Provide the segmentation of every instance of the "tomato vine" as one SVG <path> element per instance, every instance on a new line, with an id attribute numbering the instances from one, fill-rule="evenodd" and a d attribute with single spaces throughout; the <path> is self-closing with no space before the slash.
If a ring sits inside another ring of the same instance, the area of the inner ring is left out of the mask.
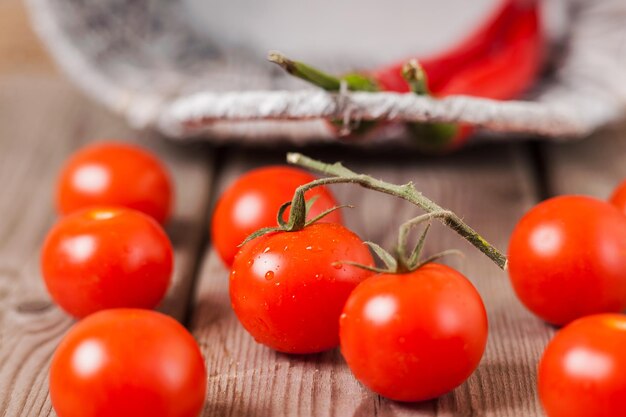
<path id="1" fill-rule="evenodd" d="M 345 167 L 340 162 L 329 164 L 313 159 L 299 153 L 287 153 L 287 161 L 291 164 L 296 165 L 319 172 L 328 176 L 298 187 L 291 202 L 283 204 L 281 214 L 290 204 L 291 208 L 289 219 L 284 226 L 279 226 L 280 230 L 288 231 L 299 230 L 305 227 L 306 209 L 305 192 L 317 186 L 342 183 L 349 183 L 354 184 L 403 199 L 421 208 L 427 213 L 423 216 L 419 216 L 407 222 L 401 228 L 398 247 L 402 254 L 408 232 L 414 226 L 430 219 L 438 219 L 444 224 L 459 234 L 488 257 L 503 270 L 507 269 L 507 257 L 487 241 L 453 212 L 445 209 L 425 196 L 417 190 L 412 182 L 399 185 L 386 182 L 367 175 L 357 173 Z M 414 260 L 419 254 L 419 248 L 411 253 L 408 257 L 404 256 L 404 260 Z M 270 230 L 262 230 L 259 234 L 266 233 Z M 254 238 L 258 235 L 251 235 L 249 239 Z M 277 229 L 272 227 L 272 231 Z"/>

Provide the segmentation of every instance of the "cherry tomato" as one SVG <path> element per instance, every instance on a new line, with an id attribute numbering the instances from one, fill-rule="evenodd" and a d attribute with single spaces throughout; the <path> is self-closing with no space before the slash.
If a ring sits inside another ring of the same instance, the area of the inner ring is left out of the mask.
<path id="1" fill-rule="evenodd" d="M 57 205 L 60 213 L 66 215 L 77 210 L 92 206 L 121 206 L 138 210 L 154 218 L 163 224 L 169 216 L 172 203 L 172 185 L 166 168 L 154 155 L 138 147 L 127 144 L 111 142 L 101 142 L 77 151 L 66 163 L 59 178 L 57 188 Z"/>
<path id="2" fill-rule="evenodd" d="M 623 181 L 614 191 L 609 201 L 626 215 L 626 181 Z"/>
<path id="3" fill-rule="evenodd" d="M 162 299 L 168 287 L 172 273 L 173 249 L 164 231 L 153 219 L 138 211 L 121 208 L 90 208 L 72 214 L 61 219 L 50 231 L 43 245 L 41 263 L 43 277 L 50 295 L 64 310 L 79 319 L 98 310 L 119 307 L 154 308 Z"/>
<path id="4" fill-rule="evenodd" d="M 156 312 L 136 309 L 113 309 L 91 315 L 74 326 L 62 340 L 52 359 L 50 370 L 50 395 L 53 406 L 59 417 L 196 417 L 203 407 L 207 378 L 205 365 L 200 351 L 192 335 L 174 319 Z"/>
<path id="5" fill-rule="evenodd" d="M 560 331 L 548 345 L 544 353 L 539 366 L 538 386 L 540 399 L 549 417 L 607 417 L 626 416 L 626 316 L 619 314 L 601 314 L 587 317 L 576 320 Z"/>
<path id="6" fill-rule="evenodd" d="M 372 266 L 373 261 L 369 250 L 355 234 L 340 224 L 332 223 L 316 223 L 296 232 L 281 232 L 265 235 L 248 242 L 234 261 L 230 277 L 230 295 L 232 306 L 240 321 L 249 333 L 259 342 L 279 351 L 290 353 L 313 353 L 330 349 L 338 345 L 338 320 L 344 304 L 349 294 L 361 281 L 370 276 L 371 272 L 340 262 L 350 261 Z"/>
<path id="7" fill-rule="evenodd" d="M 271 166 L 250 171 L 241 177 L 227 189 L 218 202 L 213 216 L 211 229 L 212 235 L 212 242 L 226 265 L 231 266 L 235 256 L 239 250 L 239 245 L 252 233 L 264 227 L 276 226 L 277 211 L 284 202 L 291 201 L 297 187 L 315 180 L 313 176 L 306 172 L 295 168 L 280 166 Z M 308 218 L 312 218 L 337 205 L 331 193 L 323 187 L 317 187 L 304 194 L 307 200 L 317 195 L 317 199 L 310 212 Z M 336 211 L 323 218 L 325 222 L 341 223 L 341 214 Z"/>
<path id="8" fill-rule="evenodd" d="M 413 272 L 405 274 L 380 274 L 361 283 L 353 292 L 347 301 L 340 320 L 341 351 L 350 368 L 358 380 L 380 395 L 398 401 L 420 401 L 435 398 L 450 391 L 465 381 L 478 366 L 486 346 L 488 327 L 486 312 L 480 295 L 465 277 L 451 268 L 438 264 L 428 264 Z"/>
<path id="9" fill-rule="evenodd" d="M 509 248 L 509 275 L 516 293 L 527 308 L 546 321 L 558 325 L 562 325 L 582 316 L 605 312 L 619 312 L 626 308 L 626 217 L 610 204 L 589 197 L 579 196 L 561 196 L 544 201 L 529 211 L 519 222 L 512 235 Z"/>

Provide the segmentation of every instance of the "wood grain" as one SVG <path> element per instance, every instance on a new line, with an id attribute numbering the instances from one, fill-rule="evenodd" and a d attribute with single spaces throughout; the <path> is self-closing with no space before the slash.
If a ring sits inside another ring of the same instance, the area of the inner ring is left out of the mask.
<path id="1" fill-rule="evenodd" d="M 0 74 L 14 74 L 25 73 L 52 74 L 56 72 L 54 65 L 30 26 L 24 4 L 22 0 L 1 0 L 0 5 Z"/>
<path id="2" fill-rule="evenodd" d="M 0 182 L 3 186 L 0 196 L 0 304 L 0 413 L 3 417 L 48 415 L 52 413 L 47 393 L 48 362 L 58 342 L 73 321 L 51 303 L 43 287 L 39 272 L 38 252 L 42 240 L 55 219 L 52 194 L 56 173 L 69 154 L 88 141 L 99 138 L 132 138 L 157 152 L 173 173 L 177 194 L 174 216 L 167 228 L 175 246 L 175 264 L 174 283 L 160 309 L 181 319 L 185 316 L 197 265 L 197 255 L 206 233 L 205 221 L 212 180 L 212 158 L 207 148 L 195 146 L 188 147 L 174 146 L 148 134 L 138 135 L 109 114 L 91 105 L 63 82 L 47 78 L 0 77 Z"/>
<path id="3" fill-rule="evenodd" d="M 201 345 L 206 358 L 209 374 L 208 399 L 203 416 L 477 416 L 536 416 L 542 414 L 535 392 L 536 363 L 553 330 L 526 311 L 514 297 L 506 275 L 452 232 L 434 226 L 427 249 L 429 253 L 452 247 L 463 249 L 468 256 L 462 261 L 452 259 L 448 261 L 472 280 L 484 298 L 490 321 L 490 335 L 487 350 L 479 368 L 467 382 L 453 392 L 435 401 L 411 405 L 405 405 L 383 399 L 364 388 L 354 379 L 337 350 L 310 356 L 291 356 L 277 353 L 255 343 L 239 324 L 230 307 L 227 290 L 227 272 L 214 252 L 208 249 L 202 267 L 192 328 Z M 447 158 L 421 159 L 411 156 L 389 158 L 351 151 L 347 154 L 317 154 L 326 160 L 341 159 L 350 167 L 398 183 L 413 180 L 426 195 L 461 214 L 464 219 L 500 248 L 505 250 L 510 232 L 520 215 L 537 200 L 525 149 L 514 146 L 494 146 L 490 149 L 480 148 Z M 417 209 L 402 202 L 351 186 L 338 186 L 334 189 L 341 202 L 356 204 L 357 208 L 346 215 L 348 225 L 364 238 L 376 241 L 388 247 L 394 242 L 397 224 L 419 213 Z M 254 152 L 228 157 L 217 188 L 222 189 L 243 171 L 254 165 L 277 162 L 276 153 L 261 154 Z"/>
<path id="4" fill-rule="evenodd" d="M 626 180 L 626 123 L 608 128 L 580 142 L 568 144 L 547 144 L 543 147 L 547 180 L 548 193 L 552 195 L 565 194 L 583 194 L 605 199 L 609 197 L 613 190 L 621 181 Z"/>

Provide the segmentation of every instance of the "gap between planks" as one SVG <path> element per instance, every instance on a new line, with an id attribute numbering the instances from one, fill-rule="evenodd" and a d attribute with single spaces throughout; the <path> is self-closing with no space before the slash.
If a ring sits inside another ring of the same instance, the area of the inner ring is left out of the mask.
<path id="1" fill-rule="evenodd" d="M 567 194 L 579 194 L 590 195 L 602 199 L 607 199 L 618 184 L 626 179 L 626 122 L 621 124 L 606 128 L 587 139 L 575 143 L 547 144 L 543 145 L 541 149 L 545 162 L 547 177 L 547 190 L 550 195 Z"/>

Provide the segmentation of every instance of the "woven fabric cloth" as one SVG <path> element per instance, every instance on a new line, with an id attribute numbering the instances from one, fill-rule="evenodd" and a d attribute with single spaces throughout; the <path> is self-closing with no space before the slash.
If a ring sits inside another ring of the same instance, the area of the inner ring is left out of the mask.
<path id="1" fill-rule="evenodd" d="M 622 0 L 545 0 L 563 9 L 566 25 L 565 36 L 553 46 L 553 56 L 558 57 L 558 69 L 535 90 L 527 100 L 506 102 L 458 96 L 439 100 L 407 94 L 381 93 L 357 93 L 331 94 L 305 87 L 281 74 L 271 65 L 252 57 L 243 50 L 225 49 L 195 29 L 181 2 L 168 0 L 27 0 L 37 30 L 59 64 L 76 84 L 93 98 L 122 115 L 138 128 L 155 128 L 169 136 L 179 138 L 200 136 L 213 140 L 248 142 L 286 139 L 297 143 L 335 139 L 335 134 L 320 118 L 385 119 L 395 121 L 431 121 L 468 123 L 512 137 L 530 133 L 552 138 L 579 138 L 622 117 L 626 109 L 626 2 Z M 401 123 L 390 123 L 372 142 L 400 140 L 407 136 Z M 548 22 L 547 26 L 555 26 L 559 22 Z"/>

